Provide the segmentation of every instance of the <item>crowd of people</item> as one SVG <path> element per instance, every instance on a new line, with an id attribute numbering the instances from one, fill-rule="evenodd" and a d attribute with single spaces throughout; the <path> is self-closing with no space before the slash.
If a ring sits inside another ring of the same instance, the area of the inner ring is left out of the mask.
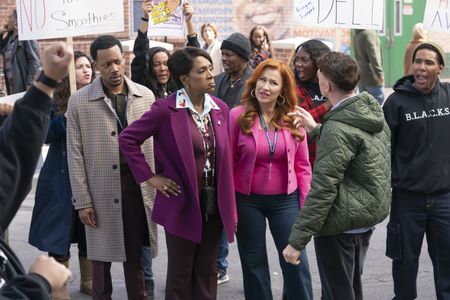
<path id="1" fill-rule="evenodd" d="M 12 12 L 0 40 L 8 95 L 27 91 L 14 105 L 0 104 L 0 234 L 0 299 L 71 299 L 66 285 L 70 275 L 70 245 L 77 242 L 80 271 L 80 291 L 98 299 L 112 299 L 111 262 L 122 262 L 128 299 L 154 299 L 152 259 L 158 255 L 157 224 L 163 227 L 167 250 L 166 299 L 217 299 L 217 286 L 231 280 L 227 270 L 228 243 L 237 241 L 245 299 L 272 299 L 266 240 L 266 223 L 274 240 L 283 277 L 283 299 L 314 299 L 306 246 L 313 237 L 321 285 L 321 299 L 363 299 L 363 269 L 372 233 L 376 225 L 388 217 L 386 255 L 391 258 L 395 300 L 415 299 L 419 255 L 425 233 L 433 266 L 437 299 L 450 299 L 450 264 L 446 255 L 450 248 L 450 180 L 450 137 L 445 129 L 450 123 L 450 84 L 438 80 L 445 66 L 445 54 L 439 45 L 426 41 L 426 33 L 420 24 L 414 27 L 414 37 L 406 52 L 405 74 L 394 86 L 394 92 L 385 100 L 381 49 L 377 33 L 370 30 L 356 30 L 353 37 L 355 58 L 334 51 L 317 38 L 305 41 L 295 49 L 291 66 L 275 58 L 267 29 L 257 25 L 247 35 L 237 32 L 220 41 L 217 27 L 211 23 L 203 24 L 199 32 L 205 44 L 200 45 L 193 21 L 194 9 L 188 1 L 182 5 L 187 31 L 187 46 L 172 53 L 161 47 L 152 47 L 147 36 L 152 1 L 144 0 L 142 6 L 141 22 L 134 45 L 130 79 L 125 74 L 125 61 L 121 42 L 113 35 L 100 35 L 91 43 L 89 54 L 73 50 L 60 41 L 43 50 L 42 65 L 35 41 L 18 41 L 16 12 Z M 39 257 L 27 274 L 4 237 L 4 233 L 28 192 L 43 142 L 51 146 L 39 175 L 28 243 L 49 254 Z M 76 90 L 71 92 L 68 70 L 73 55 Z"/>

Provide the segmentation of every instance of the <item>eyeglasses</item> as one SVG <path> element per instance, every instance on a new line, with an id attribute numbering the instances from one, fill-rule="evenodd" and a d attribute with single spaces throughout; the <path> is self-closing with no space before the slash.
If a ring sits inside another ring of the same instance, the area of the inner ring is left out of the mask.
<path id="1" fill-rule="evenodd" d="M 296 56 L 294 60 L 294 64 L 299 64 L 303 66 L 306 64 L 308 64 L 311 60 L 310 58 L 304 57 L 298 57 Z"/>

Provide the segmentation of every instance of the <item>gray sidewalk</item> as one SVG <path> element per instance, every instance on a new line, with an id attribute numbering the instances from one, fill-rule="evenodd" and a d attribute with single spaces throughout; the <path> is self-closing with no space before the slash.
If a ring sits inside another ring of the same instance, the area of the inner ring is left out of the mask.
<path id="1" fill-rule="evenodd" d="M 365 299 L 372 300 L 393 299 L 393 290 L 391 276 L 391 260 L 384 256 L 386 231 L 385 229 L 386 221 L 377 227 L 372 237 L 370 246 L 366 261 L 363 280 Z M 10 243 L 27 269 L 40 252 L 28 244 L 28 234 L 34 198 L 29 196 L 22 206 L 10 227 Z M 231 281 L 218 287 L 218 299 L 244 299 L 241 268 L 236 243 L 230 244 L 229 263 L 229 273 Z M 432 266 L 424 243 L 423 251 L 420 261 L 420 268 L 418 278 L 418 299 L 436 299 L 434 290 Z M 164 299 L 164 290 L 166 271 L 166 254 L 164 233 L 160 226 L 159 230 L 160 254 L 154 261 L 153 266 L 155 277 L 155 299 Z M 267 240 L 272 280 L 272 287 L 274 299 L 281 299 L 282 283 L 281 270 L 278 263 L 278 255 L 268 229 Z M 78 291 L 79 277 L 79 272 L 76 246 L 72 246 L 71 251 L 73 259 L 70 264 L 73 276 L 69 283 L 72 299 L 91 299 Z M 114 290 L 113 299 L 127 299 L 122 268 L 122 264 L 114 263 L 112 269 L 113 284 Z M 320 282 L 312 242 L 307 248 L 313 282 L 314 294 L 314 299 L 320 299 Z"/>

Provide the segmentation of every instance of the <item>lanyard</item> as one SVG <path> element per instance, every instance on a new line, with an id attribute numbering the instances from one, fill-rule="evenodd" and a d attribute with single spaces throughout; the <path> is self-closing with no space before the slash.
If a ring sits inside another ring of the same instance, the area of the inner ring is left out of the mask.
<path id="1" fill-rule="evenodd" d="M 269 129 L 262 115 L 263 114 L 259 114 L 260 121 L 265 132 L 266 137 L 268 141 L 269 147 L 269 179 L 271 179 L 272 159 L 274 155 L 276 147 L 277 142 L 278 128 L 275 128 L 273 143 L 272 142 L 270 138 L 269 131 Z"/>

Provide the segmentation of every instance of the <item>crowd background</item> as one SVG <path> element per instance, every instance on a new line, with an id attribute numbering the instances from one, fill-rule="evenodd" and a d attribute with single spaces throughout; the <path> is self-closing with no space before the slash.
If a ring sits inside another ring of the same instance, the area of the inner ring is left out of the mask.
<path id="1" fill-rule="evenodd" d="M 220 33 L 219 40 L 225 39 L 232 33 L 237 31 L 242 33 L 247 36 L 252 28 L 260 24 L 250 22 L 245 26 L 239 21 L 243 18 L 237 13 L 243 2 L 248 2 L 249 7 L 256 9 L 258 1 L 227 0 L 218 1 L 196 0 L 190 0 L 196 9 L 193 21 L 196 27 L 196 31 L 199 35 L 199 39 L 203 44 L 203 40 L 200 36 L 200 28 L 203 23 L 213 22 L 218 25 L 217 21 L 224 6 L 230 9 L 225 12 L 229 15 L 236 11 L 235 15 L 229 23 L 230 25 L 227 31 L 219 29 Z M 347 29 L 321 28 L 317 28 L 296 26 L 289 29 L 289 31 L 283 34 L 279 34 L 275 31 L 268 31 L 272 41 L 292 37 L 317 38 L 333 41 L 337 50 L 349 50 L 351 42 L 351 30 Z M 123 0 L 124 4 L 124 21 L 125 27 L 123 32 L 113 34 L 122 41 L 134 41 L 140 24 L 141 8 L 142 0 Z M 264 3 L 268 10 L 273 5 L 283 16 L 276 21 L 277 27 L 288 27 L 290 23 L 287 21 L 288 17 L 283 10 L 289 10 L 289 5 L 285 4 L 292 2 L 287 0 L 279 1 L 265 0 Z M 428 38 L 435 41 L 443 46 L 446 53 L 450 53 L 450 33 L 441 33 L 430 31 L 428 34 Z M 294 45 L 287 50 L 285 45 L 282 46 L 272 45 L 274 57 L 284 62 L 288 62 L 295 47 Z M 74 50 L 76 50 L 88 53 L 90 43 L 96 38 L 92 35 L 86 36 L 74 37 Z M 16 8 L 16 0 L 3 0 L 0 9 L 0 20 L 6 20 L 11 10 Z M 161 37 L 155 37 L 154 40 L 173 44 L 175 50 L 185 46 L 185 38 Z M 131 71 L 130 64 L 134 57 L 132 47 L 124 46 L 124 53 L 126 61 L 126 68 L 125 72 L 126 76 L 131 76 Z M 2 58 L 0 58 L 0 90 L 5 90 L 5 82 L 3 74 L 3 65 Z M 38 42 L 39 48 L 41 55 L 44 47 L 54 40 L 42 40 Z M 404 29 L 403 34 L 409 40 L 412 36 L 412 27 L 409 29 Z M 277 5 L 276 7 L 277 2 L 284 3 L 282 12 Z M 448 77 L 448 71 L 445 71 L 443 76 Z M 263 25 L 270 30 L 271 26 Z M 404 50 L 400 50 L 402 58 Z M 207 6 L 209 10 L 204 9 Z"/>

